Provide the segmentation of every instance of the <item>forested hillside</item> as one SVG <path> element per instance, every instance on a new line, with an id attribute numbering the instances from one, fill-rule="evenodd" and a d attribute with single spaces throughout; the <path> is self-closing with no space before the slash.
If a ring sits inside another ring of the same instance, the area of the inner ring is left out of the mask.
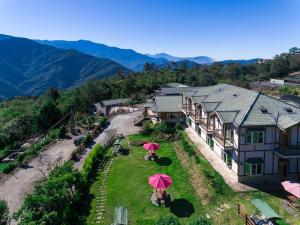
<path id="1" fill-rule="evenodd" d="M 265 80 L 274 77 L 283 77 L 291 72 L 300 70 L 300 53 L 291 51 L 292 52 L 277 56 L 272 60 L 264 63 L 247 65 L 235 64 L 227 64 L 215 63 L 211 65 L 207 65 L 197 66 L 190 69 L 183 63 L 174 68 L 157 68 L 151 64 L 145 64 L 144 72 L 137 73 L 133 73 L 127 76 L 121 75 L 104 79 L 93 80 L 80 87 L 63 91 L 58 91 L 54 89 L 49 89 L 43 96 L 37 97 L 20 97 L 7 101 L 3 101 L 0 105 L 0 149 L 19 143 L 23 140 L 37 133 L 43 132 L 72 110 L 78 113 L 86 113 L 90 111 L 90 106 L 94 103 L 104 99 L 115 98 L 130 98 L 135 102 L 144 100 L 156 89 L 161 85 L 170 82 L 177 82 L 193 86 L 206 86 L 224 82 L 248 88 L 250 82 L 257 80 Z"/>
<path id="2" fill-rule="evenodd" d="M 47 45 L 43 45 L 31 40 L 23 38 L 17 38 L 0 34 L 0 97 L 5 98 L 10 98 L 15 96 L 32 95 L 41 95 L 49 86 L 62 89 L 78 86 L 90 79 L 101 78 L 112 76 L 119 72 L 127 73 L 129 70 L 119 64 L 108 59 L 103 59 L 84 54 L 75 50 L 62 50 Z"/>

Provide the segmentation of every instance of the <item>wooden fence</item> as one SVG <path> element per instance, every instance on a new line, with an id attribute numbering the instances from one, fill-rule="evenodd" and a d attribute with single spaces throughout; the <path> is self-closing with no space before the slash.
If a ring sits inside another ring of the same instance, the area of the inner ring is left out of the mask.
<path id="1" fill-rule="evenodd" d="M 256 225 L 254 221 L 251 219 L 249 215 L 248 216 L 245 210 L 242 206 L 238 204 L 238 213 L 242 218 L 244 222 L 245 225 Z"/>

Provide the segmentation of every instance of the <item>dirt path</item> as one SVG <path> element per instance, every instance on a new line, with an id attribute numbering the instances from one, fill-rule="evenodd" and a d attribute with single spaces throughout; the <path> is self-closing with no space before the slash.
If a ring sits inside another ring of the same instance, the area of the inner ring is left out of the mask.
<path id="1" fill-rule="evenodd" d="M 73 138 L 61 140 L 54 144 L 48 147 L 48 149 L 43 151 L 39 156 L 32 159 L 29 163 L 29 167 L 25 169 L 20 168 L 15 170 L 15 172 L 2 181 L 0 183 L 0 199 L 4 199 L 8 204 L 11 213 L 15 212 L 21 207 L 23 200 L 27 194 L 32 192 L 35 184 L 43 179 L 45 174 L 46 176 L 49 172 L 48 162 L 54 161 L 60 159 L 63 161 L 67 161 L 70 160 L 71 154 L 75 147 L 73 143 Z M 118 133 L 122 133 L 126 135 L 137 133 L 140 129 L 133 125 L 133 118 L 141 112 L 135 112 L 133 113 L 125 114 L 117 116 L 113 118 L 108 128 L 116 128 Z M 81 167 L 90 149 L 90 147 L 80 161 L 75 164 L 77 168 Z M 103 133 L 95 139 L 95 143 L 100 143 L 103 139 Z"/>

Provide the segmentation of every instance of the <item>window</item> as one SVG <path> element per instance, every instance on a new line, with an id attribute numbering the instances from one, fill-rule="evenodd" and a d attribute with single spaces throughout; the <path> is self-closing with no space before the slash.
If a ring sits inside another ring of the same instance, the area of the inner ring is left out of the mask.
<path id="1" fill-rule="evenodd" d="M 287 107 L 285 109 L 287 113 L 292 114 L 295 112 L 291 109 L 293 108 Z"/>
<path id="2" fill-rule="evenodd" d="M 177 119 L 178 117 L 178 115 L 176 114 L 168 113 L 167 116 L 168 119 Z"/>
<path id="3" fill-rule="evenodd" d="M 196 126 L 196 129 L 199 136 L 201 136 L 201 130 L 199 126 Z"/>
<path id="4" fill-rule="evenodd" d="M 246 162 L 245 165 L 245 174 L 249 176 L 255 176 L 262 175 L 263 173 L 263 167 L 262 165 L 264 164 L 250 164 Z"/>
<path id="5" fill-rule="evenodd" d="M 264 143 L 265 139 L 265 130 L 263 129 L 248 129 L 246 133 L 246 144 L 260 144 Z"/>
<path id="6" fill-rule="evenodd" d="M 262 107 L 261 105 L 260 110 L 263 114 L 270 114 L 270 112 L 263 106 Z"/>

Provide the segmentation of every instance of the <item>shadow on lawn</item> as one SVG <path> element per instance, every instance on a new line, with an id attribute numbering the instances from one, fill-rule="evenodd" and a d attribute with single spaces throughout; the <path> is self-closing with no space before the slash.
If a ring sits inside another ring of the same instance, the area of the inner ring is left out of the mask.
<path id="1" fill-rule="evenodd" d="M 168 166 L 172 164 L 172 159 L 168 157 L 162 157 L 158 159 L 157 164 L 159 164 L 161 166 Z"/>
<path id="2" fill-rule="evenodd" d="M 181 198 L 180 199 L 176 199 L 171 203 L 170 208 L 170 212 L 174 214 L 176 216 L 182 218 L 186 217 L 190 217 L 195 211 L 193 204 L 185 199 Z"/>

